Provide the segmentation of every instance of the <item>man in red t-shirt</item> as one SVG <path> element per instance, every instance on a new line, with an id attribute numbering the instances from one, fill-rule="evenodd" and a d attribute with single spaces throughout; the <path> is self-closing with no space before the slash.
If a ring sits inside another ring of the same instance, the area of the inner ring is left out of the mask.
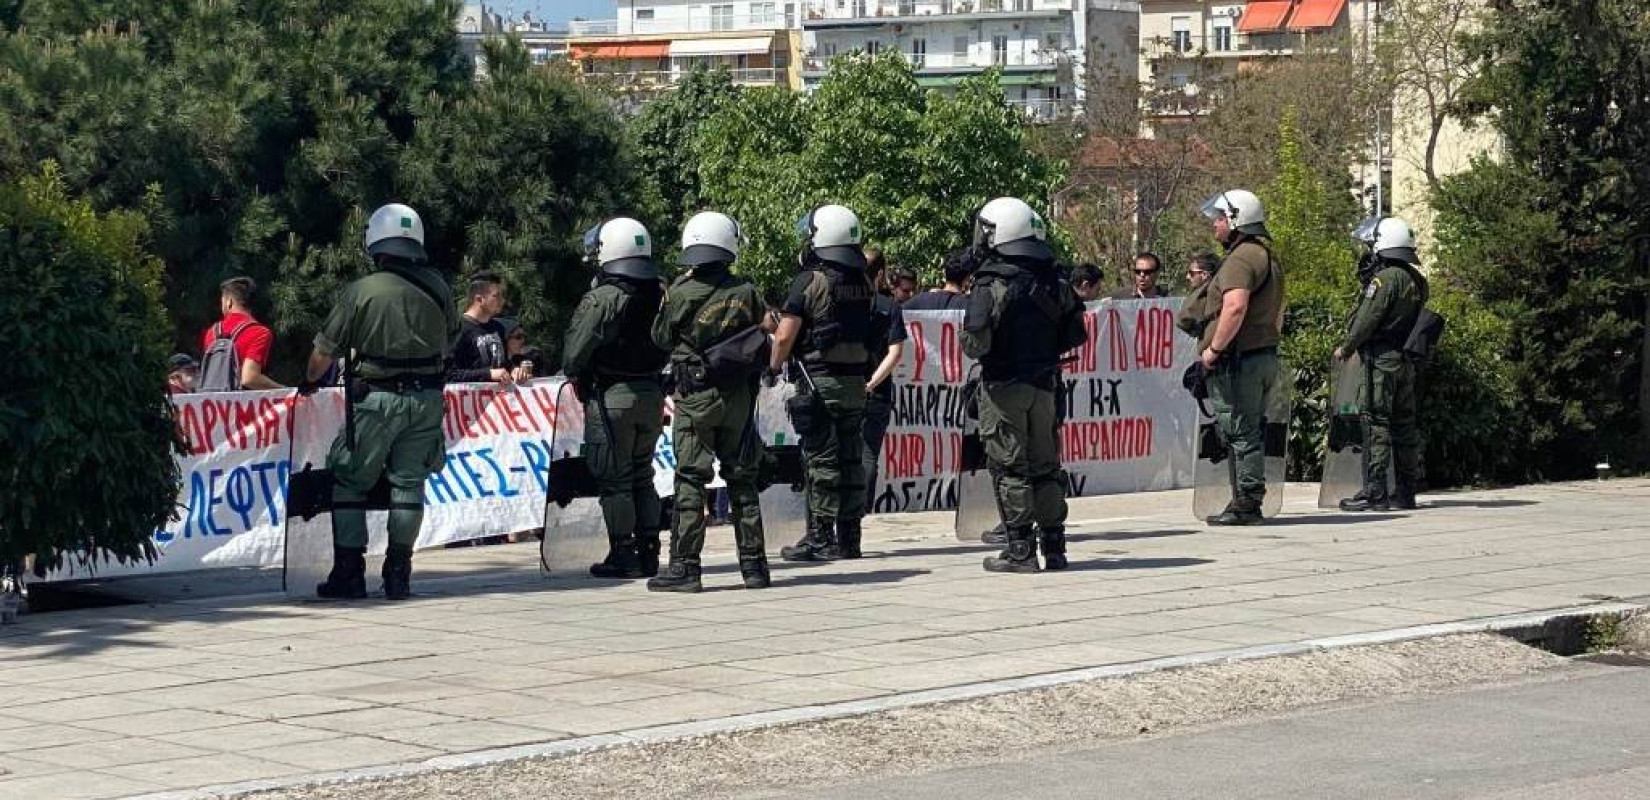
<path id="1" fill-rule="evenodd" d="M 257 289 L 255 281 L 249 277 L 234 277 L 220 284 L 220 303 L 223 316 L 221 322 L 206 330 L 203 336 L 203 352 L 209 352 L 220 330 L 224 336 L 233 336 L 233 347 L 239 366 L 240 388 L 249 390 L 286 388 L 264 375 L 273 342 L 273 333 L 267 326 L 256 321 L 249 309 L 249 304 Z"/>

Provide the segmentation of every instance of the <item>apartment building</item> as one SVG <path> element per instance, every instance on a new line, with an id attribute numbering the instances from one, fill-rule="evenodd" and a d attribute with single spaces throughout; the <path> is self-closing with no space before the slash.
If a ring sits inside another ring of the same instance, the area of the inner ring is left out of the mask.
<path id="1" fill-rule="evenodd" d="M 739 85 L 802 88 L 797 65 L 800 36 L 797 27 L 799 9 L 797 0 L 738 0 L 731 2 L 705 2 L 701 0 L 630 0 L 617 4 L 616 18 L 604 20 L 575 20 L 568 24 L 568 59 L 587 77 L 611 81 L 622 88 L 645 91 L 669 88 L 698 65 L 726 67 Z"/>
<path id="2" fill-rule="evenodd" d="M 825 77 L 830 59 L 842 53 L 895 51 L 904 55 L 913 64 L 920 85 L 942 89 L 993 67 L 1002 69 L 1001 81 L 1010 102 L 1023 108 L 1030 119 L 1050 119 L 1073 108 L 1083 98 L 1082 57 L 1088 40 L 1089 3 L 1082 0 L 805 0 L 801 7 L 803 39 L 802 78 L 805 86 L 812 87 Z"/>

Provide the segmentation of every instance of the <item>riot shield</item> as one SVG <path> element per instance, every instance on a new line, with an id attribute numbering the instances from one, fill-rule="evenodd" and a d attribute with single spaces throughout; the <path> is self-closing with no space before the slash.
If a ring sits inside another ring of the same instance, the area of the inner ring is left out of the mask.
<path id="1" fill-rule="evenodd" d="M 1200 520 L 1222 513 L 1232 498 L 1237 478 L 1235 461 L 1231 457 L 1230 448 L 1209 403 L 1200 401 L 1195 453 L 1193 515 Z M 1281 511 L 1287 470 L 1288 435 L 1292 406 L 1292 372 L 1283 367 L 1276 387 L 1266 401 L 1267 412 L 1263 427 L 1267 492 L 1262 504 L 1262 515 L 1274 517 Z"/>
<path id="2" fill-rule="evenodd" d="M 978 431 L 978 419 L 977 392 L 984 391 L 976 381 L 968 392 L 966 404 L 957 491 L 958 502 L 954 518 L 954 534 L 959 541 L 975 543 L 980 542 L 985 534 L 1000 525 L 1003 521 L 996 494 L 995 483 L 990 472 Z"/>
<path id="3" fill-rule="evenodd" d="M 608 541 L 597 494 L 595 481 L 584 453 L 584 406 L 577 398 L 571 383 L 564 383 L 556 389 L 552 426 L 551 449 L 543 538 L 541 542 L 541 567 L 546 576 L 552 578 L 589 577 L 589 568 L 607 557 Z"/>
<path id="4" fill-rule="evenodd" d="M 776 553 L 782 547 L 801 539 L 806 530 L 807 504 L 805 489 L 805 473 L 799 440 L 786 411 L 786 404 L 797 392 L 795 385 L 787 381 L 760 390 L 756 410 L 756 428 L 765 449 L 761 483 L 766 485 L 758 496 L 767 550 Z"/>
<path id="5" fill-rule="evenodd" d="M 283 556 L 283 582 L 286 595 L 293 598 L 316 598 L 316 587 L 326 580 L 333 563 L 333 475 L 326 462 L 337 431 L 347 436 L 344 389 L 327 387 L 307 397 L 299 396 L 292 411 L 293 421 Z M 376 585 L 375 578 L 388 541 L 384 522 L 390 501 L 390 486 L 382 475 L 365 502 L 368 509 L 367 583 L 370 591 Z"/>
<path id="6" fill-rule="evenodd" d="M 1327 509 L 1338 508 L 1339 502 L 1356 494 L 1363 487 L 1366 432 L 1362 415 L 1361 388 L 1363 377 L 1363 361 L 1357 353 L 1353 353 L 1346 360 L 1330 364 L 1330 398 L 1326 449 L 1317 507 Z"/>

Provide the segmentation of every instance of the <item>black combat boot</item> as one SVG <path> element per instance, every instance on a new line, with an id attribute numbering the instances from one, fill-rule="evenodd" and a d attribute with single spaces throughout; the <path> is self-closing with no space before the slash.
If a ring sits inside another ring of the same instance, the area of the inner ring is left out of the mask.
<path id="1" fill-rule="evenodd" d="M 984 533 L 981 539 L 982 543 L 989 545 L 1006 545 L 1008 541 L 1007 530 L 1005 526 L 999 524 L 998 526 Z"/>
<path id="2" fill-rule="evenodd" d="M 661 536 L 660 531 L 642 531 L 636 536 L 639 566 L 643 576 L 651 578 L 657 576 L 660 570 Z"/>
<path id="3" fill-rule="evenodd" d="M 1214 526 L 1249 526 L 1262 524 L 1264 519 L 1260 509 L 1260 502 L 1253 499 L 1244 497 L 1234 499 L 1221 514 L 1206 519 L 1207 524 Z"/>
<path id="4" fill-rule="evenodd" d="M 636 536 L 632 535 L 611 542 L 609 552 L 602 562 L 592 565 L 589 571 L 592 577 L 606 579 L 631 579 L 644 577 L 638 553 Z"/>
<path id="5" fill-rule="evenodd" d="M 409 546 L 392 544 L 388 546 L 381 573 L 385 598 L 391 600 L 408 599 L 411 595 L 410 586 L 411 564 L 413 549 Z"/>
<path id="6" fill-rule="evenodd" d="M 987 557 L 983 560 L 983 569 L 990 572 L 1035 573 L 1039 571 L 1035 541 L 1032 529 L 1028 526 L 1024 528 L 1015 528 L 1008 531 L 1008 541 L 1006 549 L 997 556 Z"/>
<path id="7" fill-rule="evenodd" d="M 324 599 L 361 599 L 367 596 L 365 580 L 365 548 L 354 548 L 334 546 L 334 564 L 326 581 L 316 587 L 317 596 Z"/>
<path id="8" fill-rule="evenodd" d="M 702 591 L 701 570 L 700 565 L 690 565 L 677 561 L 672 561 L 661 574 L 647 581 L 648 591 L 659 592 L 671 592 L 698 593 Z"/>
<path id="9" fill-rule="evenodd" d="M 862 557 L 861 543 L 862 537 L 861 519 L 840 519 L 836 526 L 837 540 L 840 556 L 844 559 L 858 559 Z"/>
<path id="10" fill-rule="evenodd" d="M 1342 500 L 1338 505 L 1341 510 L 1347 512 L 1386 511 L 1390 510 L 1390 505 L 1385 491 L 1367 488 L 1350 498 Z"/>
<path id="11" fill-rule="evenodd" d="M 1039 530 L 1041 548 L 1046 570 L 1062 570 L 1067 568 L 1068 564 L 1066 553 L 1066 540 L 1063 526 Z"/>
<path id="12" fill-rule="evenodd" d="M 759 555 L 752 557 L 740 557 L 740 567 L 745 587 L 749 589 L 765 589 L 771 587 L 771 579 L 768 562 L 765 555 Z"/>
<path id="13" fill-rule="evenodd" d="M 836 520 L 809 515 L 808 529 L 803 538 L 795 545 L 783 547 L 781 551 L 781 558 L 787 561 L 810 562 L 821 562 L 835 560 L 839 555 L 837 548 L 835 532 Z"/>
<path id="14" fill-rule="evenodd" d="M 1389 500 L 1389 507 L 1397 510 L 1412 511 L 1418 509 L 1413 483 L 1399 480 Z"/>

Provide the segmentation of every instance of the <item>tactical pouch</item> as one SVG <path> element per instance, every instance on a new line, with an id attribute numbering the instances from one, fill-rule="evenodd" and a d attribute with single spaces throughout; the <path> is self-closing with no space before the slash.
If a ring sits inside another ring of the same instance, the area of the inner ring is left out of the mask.
<path id="1" fill-rule="evenodd" d="M 1415 325 L 1403 345 L 1403 351 L 1412 359 L 1423 362 L 1430 359 L 1443 335 L 1447 323 L 1444 317 L 1424 308 L 1418 314 Z"/>
<path id="2" fill-rule="evenodd" d="M 731 336 L 705 349 L 703 354 L 705 378 L 713 382 L 722 382 L 747 378 L 760 372 L 768 366 L 771 354 L 771 338 L 758 324 Z"/>
<path id="3" fill-rule="evenodd" d="M 1229 454 L 1223 437 L 1220 432 L 1218 423 L 1211 422 L 1200 425 L 1198 439 L 1198 458 L 1215 464 L 1221 463 Z"/>

